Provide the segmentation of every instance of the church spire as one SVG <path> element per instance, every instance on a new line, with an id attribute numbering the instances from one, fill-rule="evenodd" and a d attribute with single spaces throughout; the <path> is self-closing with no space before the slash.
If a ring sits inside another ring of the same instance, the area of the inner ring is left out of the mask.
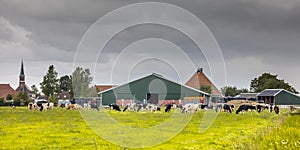
<path id="1" fill-rule="evenodd" d="M 23 59 L 22 57 L 21 64 L 21 68 L 20 75 L 25 76 L 24 72 Z"/>
<path id="2" fill-rule="evenodd" d="M 24 83 L 25 83 L 25 75 L 24 70 L 23 59 L 22 57 L 21 64 L 21 68 L 19 77 L 19 81 L 20 85 Z"/>
<path id="3" fill-rule="evenodd" d="M 16 90 L 18 92 L 24 92 L 29 93 L 31 92 L 29 88 L 27 86 L 25 82 L 25 77 L 24 68 L 23 59 L 22 57 L 21 64 L 21 68 L 19 76 L 19 85 Z"/>

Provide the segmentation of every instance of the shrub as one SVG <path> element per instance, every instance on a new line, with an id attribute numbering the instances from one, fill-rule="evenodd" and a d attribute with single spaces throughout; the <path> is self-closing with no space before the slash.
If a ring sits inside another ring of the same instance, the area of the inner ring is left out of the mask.
<path id="1" fill-rule="evenodd" d="M 15 99 L 14 102 L 15 107 L 16 106 L 20 106 L 21 102 L 21 100 L 19 99 Z M 10 103 L 9 102 L 9 104 L 10 104 Z"/>
<path id="2" fill-rule="evenodd" d="M 4 98 L 0 98 L 0 106 L 3 106 L 4 104 Z"/>
<path id="3" fill-rule="evenodd" d="M 12 100 L 13 98 L 14 97 L 10 94 L 9 93 L 6 97 L 6 100 Z"/>

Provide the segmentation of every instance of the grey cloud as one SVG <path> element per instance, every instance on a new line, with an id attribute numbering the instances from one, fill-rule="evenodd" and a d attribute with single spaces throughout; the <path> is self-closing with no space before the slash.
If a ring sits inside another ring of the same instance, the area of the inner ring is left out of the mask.
<path id="1" fill-rule="evenodd" d="M 244 83 L 265 70 L 269 70 L 279 74 L 287 74 L 284 76 L 296 86 L 297 81 L 293 74 L 300 74 L 288 71 L 295 70 L 295 64 L 299 64 L 298 57 L 300 54 L 299 48 L 300 36 L 300 0 L 271 0 L 200 0 L 177 1 L 171 0 L 161 0 L 161 1 L 179 6 L 190 11 L 199 17 L 209 27 L 219 43 L 227 63 L 229 83 L 244 87 L 249 85 Z M 33 43 L 18 47 L 18 41 L 13 37 L 14 33 L 0 26 L 1 51 L 1 68 L 5 67 L 2 62 L 6 62 L 19 61 L 20 57 L 28 58 L 33 61 L 43 61 L 47 62 L 56 61 L 71 64 L 78 44 L 85 32 L 94 22 L 107 13 L 119 7 L 137 2 L 143 2 L 136 0 L 78 0 L 50 1 L 30 0 L 25 1 L 13 0 L 2 0 L 0 3 L 0 14 L 15 26 L 18 26 L 29 33 L 25 39 L 29 40 Z M 112 51 L 115 49 L 121 49 L 126 45 L 140 38 L 147 37 L 155 37 L 164 38 L 181 46 L 191 57 L 197 65 L 206 67 L 205 61 L 202 60 L 203 56 L 201 52 L 195 52 L 195 46 L 183 36 L 173 30 L 157 27 L 137 26 L 121 33 L 116 36 L 106 50 L 107 56 L 103 62 L 110 63 L 110 59 L 115 58 L 116 51 Z M 249 63 L 258 64 L 263 67 L 252 68 L 254 73 L 249 72 Z M 284 66 L 289 69 L 281 70 L 277 69 L 277 67 Z M 241 62 L 241 58 L 245 58 L 245 63 Z"/>

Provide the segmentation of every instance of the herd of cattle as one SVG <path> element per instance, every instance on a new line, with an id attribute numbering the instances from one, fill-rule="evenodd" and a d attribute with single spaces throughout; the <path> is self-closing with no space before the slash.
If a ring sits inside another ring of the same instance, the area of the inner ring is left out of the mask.
<path id="1" fill-rule="evenodd" d="M 54 108 L 54 103 L 47 103 L 49 102 L 45 103 L 32 103 L 32 102 L 28 104 L 28 109 L 31 110 L 40 110 L 41 111 L 50 109 L 51 110 L 55 109 Z"/>
<path id="2" fill-rule="evenodd" d="M 205 109 L 215 109 L 216 112 L 227 112 L 232 113 L 234 110 L 237 115 L 238 113 L 245 111 L 256 111 L 259 113 L 265 110 L 267 110 L 271 112 L 274 111 L 277 115 L 279 112 L 279 107 L 266 104 L 259 104 L 255 105 L 246 103 L 244 104 L 239 105 L 239 106 L 235 111 L 235 107 L 233 104 L 229 104 L 223 103 L 216 104 L 212 107 L 208 107 L 207 105 L 203 105 L 199 103 L 197 104 L 190 103 L 182 105 L 176 105 L 176 103 L 170 103 L 163 106 L 162 106 L 155 104 L 145 103 L 147 104 L 141 103 L 130 103 L 124 106 L 122 110 L 120 106 L 113 103 L 107 106 L 102 107 L 111 110 L 122 111 L 124 112 L 127 111 L 135 112 L 144 111 L 154 112 L 161 111 L 161 107 L 165 107 L 164 112 L 169 112 L 173 109 L 178 109 L 183 113 L 187 113 L 196 112 Z M 64 102 L 60 102 L 58 103 L 58 107 L 65 108 L 68 110 L 73 109 L 94 109 L 99 111 L 99 107 L 95 102 L 89 101 L 88 103 L 84 103 L 83 106 L 80 105 L 75 102 L 75 100 L 73 100 L 65 103 Z M 53 110 L 54 108 L 54 103 L 44 102 L 45 101 L 40 102 L 30 103 L 28 105 L 28 109 L 31 110 L 37 110 L 41 111 L 46 110 Z"/>
<path id="3" fill-rule="evenodd" d="M 189 103 L 184 105 L 176 105 L 175 103 L 171 103 L 164 106 L 165 108 L 165 112 L 170 112 L 171 109 L 180 109 L 181 113 L 186 113 L 195 112 L 199 111 L 203 109 L 209 109 L 207 105 Z M 274 111 L 277 115 L 279 112 L 279 107 L 265 104 L 259 104 L 255 105 L 249 104 L 241 104 L 235 112 L 238 114 L 243 111 L 256 111 L 259 113 L 263 111 L 263 110 L 267 110 L 271 112 Z M 146 110 L 147 111 L 153 112 L 157 111 L 161 111 L 161 106 L 153 104 L 131 103 L 133 104 L 127 104 L 122 111 L 128 111 L 137 112 Z M 220 111 L 232 113 L 235 109 L 235 106 L 232 104 L 228 104 L 224 103 L 226 104 L 217 104 L 213 107 L 210 108 L 214 108 L 216 112 L 220 112 Z M 121 107 L 115 104 L 111 104 L 105 108 L 112 110 L 121 111 Z"/>
<path id="4" fill-rule="evenodd" d="M 279 107 L 275 105 L 275 106 L 270 105 L 266 104 L 259 104 L 255 105 L 251 104 L 241 104 L 236 111 L 236 114 L 238 114 L 243 111 L 257 111 L 259 113 L 263 111 L 263 110 L 267 110 L 271 112 L 273 111 L 273 108 L 276 114 L 279 114 Z M 234 110 L 235 106 L 232 104 L 217 104 L 215 108 L 216 112 L 221 111 L 226 111 L 230 113 L 232 113 Z"/>
<path id="5" fill-rule="evenodd" d="M 75 100 L 68 100 L 66 101 L 59 101 L 57 106 L 61 108 L 66 108 L 67 110 L 76 109 L 94 109 L 99 110 L 99 106 L 98 108 L 95 102 L 94 104 L 92 101 L 87 102 L 89 103 L 84 103 L 82 107 L 81 105 L 76 103 Z M 46 110 L 53 110 L 54 108 L 54 103 L 49 102 L 45 100 L 40 100 L 42 101 L 35 101 L 28 104 L 28 109 L 31 110 L 37 110 L 41 111 Z"/>

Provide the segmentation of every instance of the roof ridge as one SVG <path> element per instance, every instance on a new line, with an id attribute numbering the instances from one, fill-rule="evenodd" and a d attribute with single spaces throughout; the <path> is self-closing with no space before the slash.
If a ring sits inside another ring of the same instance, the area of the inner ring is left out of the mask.
<path id="1" fill-rule="evenodd" d="M 202 92 L 204 94 L 209 95 L 211 95 L 203 91 L 193 88 L 183 84 L 178 83 L 169 79 L 164 78 L 162 75 L 155 73 L 151 73 L 153 74 L 147 75 L 145 76 L 132 81 L 130 81 L 121 85 L 105 90 L 99 93 L 103 93 L 107 91 L 116 89 L 117 88 L 125 85 L 129 83 L 137 81 L 147 77 L 152 76 L 152 75 L 157 77 L 168 81 L 179 85 L 184 87 L 198 92 Z"/>

